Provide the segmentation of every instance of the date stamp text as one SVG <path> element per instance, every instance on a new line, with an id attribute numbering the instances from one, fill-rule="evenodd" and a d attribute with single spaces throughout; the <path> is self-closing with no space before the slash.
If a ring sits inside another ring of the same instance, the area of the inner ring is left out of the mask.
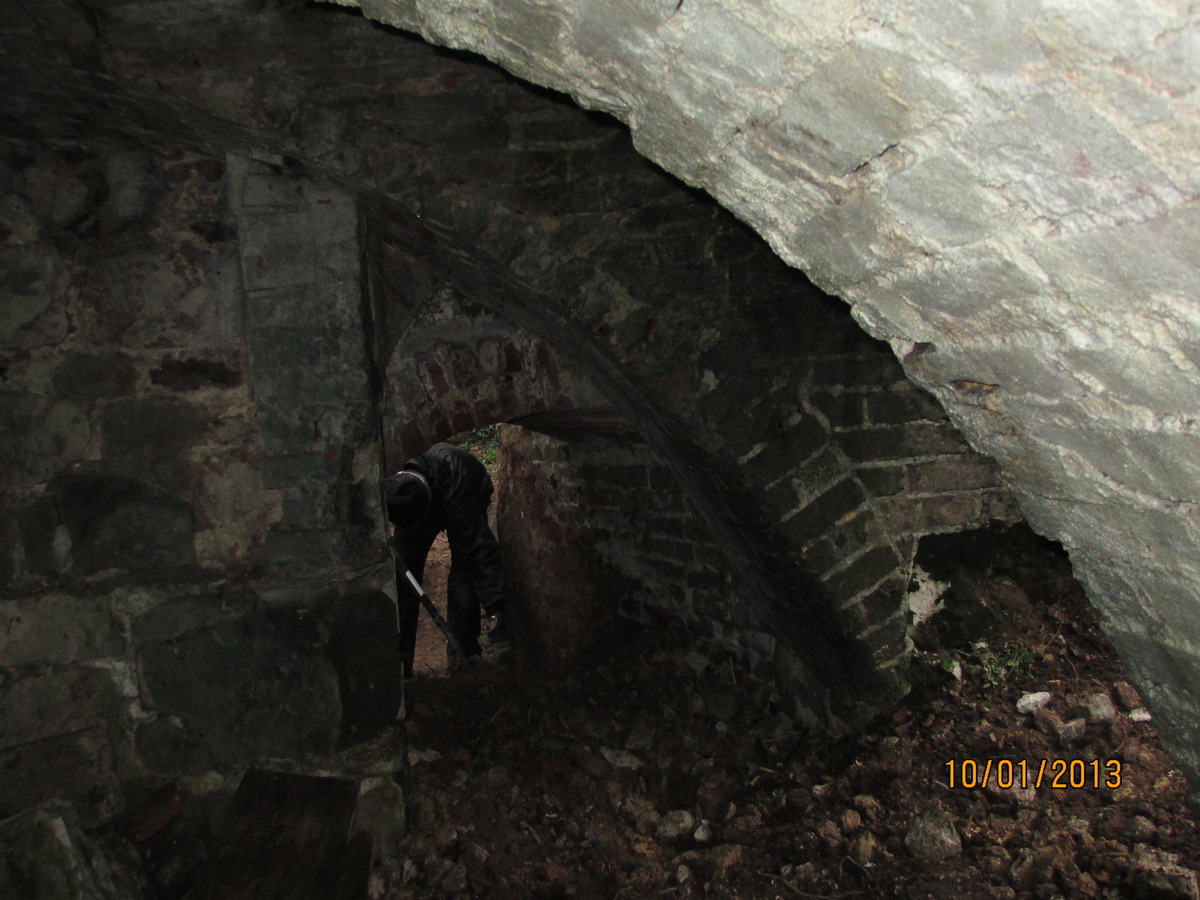
<path id="1" fill-rule="evenodd" d="M 949 788 L 954 789 L 998 788 L 1004 790 L 1012 788 L 1040 788 L 1045 785 L 1054 790 L 1120 788 L 1122 783 L 1122 765 L 1119 760 L 1045 759 L 1026 760 L 994 759 L 978 760 L 966 758 L 944 762 L 949 774 Z"/>

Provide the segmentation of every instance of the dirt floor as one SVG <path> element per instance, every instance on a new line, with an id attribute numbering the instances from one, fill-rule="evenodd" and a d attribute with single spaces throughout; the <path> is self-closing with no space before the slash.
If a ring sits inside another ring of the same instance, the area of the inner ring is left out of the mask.
<path id="1" fill-rule="evenodd" d="M 963 649 L 923 653 L 914 670 L 915 689 L 908 703 L 858 735 L 834 740 L 806 737 L 726 658 L 700 646 L 680 630 L 627 627 L 598 639 L 597 656 L 569 676 L 549 678 L 514 659 L 447 677 L 443 644 L 423 613 L 416 676 L 407 687 L 410 834 L 401 860 L 374 872 L 374 897 L 603 898 L 684 897 L 811 898 L 886 897 L 978 898 L 1071 897 L 1196 898 L 1200 837 L 1185 804 L 1186 782 L 1160 748 L 1153 726 L 1076 585 L 1053 581 L 1029 591 L 1023 613 L 1009 631 Z M 439 598 L 444 546 L 427 571 L 430 593 Z"/>

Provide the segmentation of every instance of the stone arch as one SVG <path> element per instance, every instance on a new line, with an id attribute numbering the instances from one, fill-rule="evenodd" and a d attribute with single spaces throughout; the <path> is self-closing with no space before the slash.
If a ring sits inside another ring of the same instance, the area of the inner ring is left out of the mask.
<path id="1" fill-rule="evenodd" d="M 948 0 L 923 0 L 901 15 L 866 1 L 802 11 L 786 4 L 750 9 L 734 4 L 621 4 L 616 11 L 563 2 L 536 5 L 500 0 L 463 7 L 379 0 L 361 4 L 369 15 L 438 43 L 480 52 L 524 78 L 570 92 L 583 106 L 608 111 L 630 124 L 638 149 L 750 222 L 782 257 L 849 302 L 858 321 L 891 346 L 913 379 L 935 394 L 975 447 L 999 460 L 1033 526 L 1064 544 L 1117 645 L 1163 723 L 1164 738 L 1195 780 L 1200 769 L 1200 683 L 1179 673 L 1198 670 L 1200 578 L 1191 550 L 1200 538 L 1196 509 L 1197 459 L 1196 261 L 1188 245 L 1196 224 L 1194 153 L 1195 97 L 1186 45 L 1196 29 L 1195 12 L 1181 7 L 1130 10 L 1127 4 L 1102 2 L 1075 9 L 1035 1 L 979 11 Z"/>

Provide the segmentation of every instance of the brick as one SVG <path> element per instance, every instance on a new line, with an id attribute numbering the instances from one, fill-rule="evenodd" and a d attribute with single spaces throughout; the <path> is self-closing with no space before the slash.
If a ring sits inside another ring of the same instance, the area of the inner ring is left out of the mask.
<path id="1" fill-rule="evenodd" d="M 880 516 L 888 523 L 895 534 L 905 534 L 920 535 L 978 524 L 980 520 L 980 497 L 976 494 L 956 494 L 937 497 L 915 498 L 897 498 L 880 502 Z"/>
<path id="2" fill-rule="evenodd" d="M 903 607 L 903 601 L 899 592 L 903 590 L 902 584 L 884 584 L 861 600 L 869 625 L 877 625 L 899 612 Z"/>
<path id="3" fill-rule="evenodd" d="M 768 484 L 776 481 L 787 475 L 797 461 L 808 458 L 818 451 L 826 444 L 828 438 L 824 429 L 813 429 L 790 434 L 773 442 L 745 463 L 742 468 L 746 478 L 760 484 Z"/>
<path id="4" fill-rule="evenodd" d="M 861 468 L 856 470 L 856 474 L 867 490 L 874 497 L 884 497 L 896 495 L 904 491 L 906 482 L 906 469 L 902 466 L 881 466 L 877 467 Z"/>
<path id="5" fill-rule="evenodd" d="M 929 424 L 881 427 L 842 433 L 837 438 L 844 450 L 852 459 L 863 462 L 889 460 L 896 460 L 953 453 L 968 453 L 969 449 L 964 440 L 949 427 Z"/>
<path id="6" fill-rule="evenodd" d="M 851 597 L 872 586 L 895 571 L 900 564 L 894 551 L 890 546 L 881 546 L 868 551 L 853 562 L 845 569 L 824 577 L 823 581 L 830 594 L 836 598 L 843 599 Z"/>
<path id="7" fill-rule="evenodd" d="M 870 627 L 870 622 L 862 605 L 859 601 L 854 601 L 841 607 L 837 611 L 836 617 L 843 630 L 849 634 L 858 634 Z"/>
<path id="8" fill-rule="evenodd" d="M 1016 497 L 1007 491 L 987 491 L 980 496 L 981 506 L 981 521 L 1001 521 L 1011 523 L 1023 521 L 1024 515 L 1017 501 Z"/>
<path id="9" fill-rule="evenodd" d="M 672 491 L 676 492 L 680 491 L 680 485 L 674 474 L 670 469 L 663 467 L 653 467 L 648 470 L 648 481 L 650 489 L 657 491 Z"/>
<path id="10" fill-rule="evenodd" d="M 936 423 L 943 423 L 949 421 L 945 411 L 932 396 L 920 391 L 908 390 L 885 392 L 873 395 L 867 399 L 867 417 L 872 424 L 900 424 L 925 421 Z"/>
<path id="11" fill-rule="evenodd" d="M 900 653 L 906 645 L 907 625 L 906 618 L 903 614 L 898 614 L 859 637 L 861 641 L 877 662 L 892 658 Z"/>
<path id="12" fill-rule="evenodd" d="M 838 394 L 815 394 L 810 399 L 813 404 L 826 418 L 831 428 L 838 429 L 850 428 L 863 424 L 865 420 L 863 394 L 842 392 Z"/>
<path id="13" fill-rule="evenodd" d="M 844 479 L 819 496 L 781 524 L 781 529 L 800 545 L 806 544 L 828 530 L 843 516 L 853 511 L 865 502 L 866 498 L 860 486 L 850 479 Z"/>
<path id="14" fill-rule="evenodd" d="M 830 446 L 826 446 L 816 457 L 811 459 L 793 473 L 790 480 L 797 496 L 801 498 L 812 497 L 820 490 L 831 483 L 846 470 L 842 457 Z"/>
<path id="15" fill-rule="evenodd" d="M 828 535 L 812 543 L 803 555 L 802 562 L 803 567 L 814 572 L 826 571 L 836 565 L 848 555 L 836 547 Z"/>
<path id="16" fill-rule="evenodd" d="M 985 457 L 970 456 L 961 458 L 946 458 L 908 466 L 910 491 L 914 493 L 938 493 L 973 490 L 1001 485 L 1001 477 L 995 462 Z"/>

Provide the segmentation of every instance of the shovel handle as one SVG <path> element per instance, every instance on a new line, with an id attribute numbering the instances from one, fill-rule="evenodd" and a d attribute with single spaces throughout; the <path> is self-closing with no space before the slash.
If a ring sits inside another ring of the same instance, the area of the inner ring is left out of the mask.
<path id="1" fill-rule="evenodd" d="M 452 650 L 458 657 L 462 658 L 464 654 L 461 645 L 451 630 L 445 619 L 437 610 L 417 579 L 409 569 L 405 568 L 405 576 L 416 592 L 422 605 L 427 611 L 437 626 L 445 636 Z"/>

